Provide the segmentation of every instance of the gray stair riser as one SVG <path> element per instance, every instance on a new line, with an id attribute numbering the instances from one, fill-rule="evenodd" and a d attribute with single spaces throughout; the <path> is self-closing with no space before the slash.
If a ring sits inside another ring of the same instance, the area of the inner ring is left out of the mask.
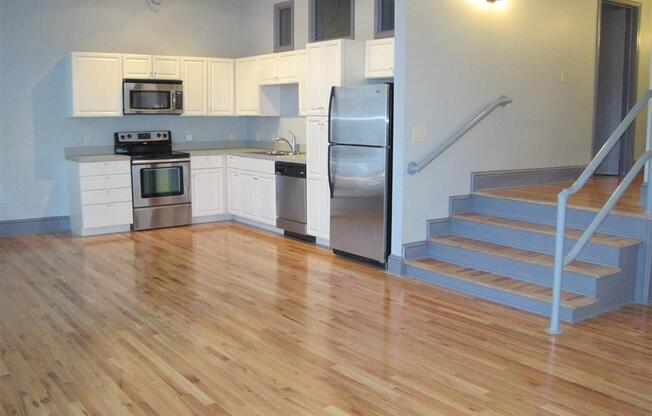
<path id="1" fill-rule="evenodd" d="M 451 219 L 451 233 L 455 235 L 533 251 L 547 254 L 554 255 L 555 237 L 550 235 L 529 231 L 493 225 L 458 219 Z M 620 248 L 590 242 L 580 254 L 579 260 L 611 266 L 619 266 Z M 569 252 L 578 240 L 566 238 L 565 251 Z"/>
<path id="2" fill-rule="evenodd" d="M 430 242 L 429 256 L 438 260 L 508 277 L 551 288 L 553 280 L 553 268 L 502 257 L 471 250 Z M 590 296 L 597 297 L 599 281 L 603 280 L 571 272 L 564 272 L 563 290 Z"/>
<path id="3" fill-rule="evenodd" d="M 406 265 L 406 274 L 411 277 L 453 290 L 519 309 L 524 310 L 540 315 L 549 316 L 551 307 L 549 303 L 540 301 L 497 289 L 484 286 L 431 271 L 410 265 Z M 571 309 L 562 307 L 560 313 L 562 321 L 569 322 L 576 322 L 578 314 L 583 311 L 580 309 Z"/>
<path id="4" fill-rule="evenodd" d="M 551 225 L 556 225 L 557 210 L 556 206 L 481 196 L 482 195 L 472 195 L 472 212 L 475 213 L 522 220 Z M 645 220 L 633 217 L 609 215 L 599 229 L 598 232 L 641 239 L 645 238 Z M 567 227 L 577 229 L 585 229 L 596 216 L 598 212 L 581 210 L 570 208 L 567 212 Z"/>

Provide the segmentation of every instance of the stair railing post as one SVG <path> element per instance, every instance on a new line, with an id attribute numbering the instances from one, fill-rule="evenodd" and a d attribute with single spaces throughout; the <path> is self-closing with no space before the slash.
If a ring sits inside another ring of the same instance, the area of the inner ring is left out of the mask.
<path id="1" fill-rule="evenodd" d="M 648 161 L 646 165 L 645 174 L 645 178 L 647 194 L 646 207 L 646 213 L 652 215 L 652 161 Z M 652 89 L 647 93 L 651 96 L 648 102 L 648 121 L 647 138 L 646 151 L 652 151 Z M 652 76 L 652 67 L 651 69 L 651 78 Z"/>
<path id="2" fill-rule="evenodd" d="M 555 250 L 554 277 L 553 284 L 552 303 L 549 333 L 553 335 L 559 335 L 563 332 L 560 327 L 560 315 L 561 299 L 562 283 L 564 264 L 564 254 L 565 234 L 566 220 L 567 204 L 569 196 L 569 191 L 565 189 L 558 195 L 557 214 L 556 239 Z"/>

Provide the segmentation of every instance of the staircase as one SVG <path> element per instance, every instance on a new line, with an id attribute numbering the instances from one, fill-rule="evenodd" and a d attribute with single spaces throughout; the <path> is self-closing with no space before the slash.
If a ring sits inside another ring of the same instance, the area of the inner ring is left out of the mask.
<path id="1" fill-rule="evenodd" d="M 404 274 L 444 287 L 523 310 L 547 316 L 551 310 L 555 240 L 556 206 L 549 204 L 503 198 L 480 192 L 451 200 L 451 218 L 431 221 L 429 225 L 429 237 L 427 241 L 405 246 Z M 610 215 L 576 261 L 565 267 L 561 308 L 561 320 L 575 322 L 635 301 L 637 271 L 640 267 L 639 250 L 645 237 L 645 219 Z M 594 210 L 568 209 L 567 248 L 572 246 L 595 215 Z"/>

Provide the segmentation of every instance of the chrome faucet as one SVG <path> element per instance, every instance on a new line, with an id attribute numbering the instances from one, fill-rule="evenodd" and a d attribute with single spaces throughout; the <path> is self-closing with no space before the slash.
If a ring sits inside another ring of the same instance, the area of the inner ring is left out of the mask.
<path id="1" fill-rule="evenodd" d="M 290 148 L 290 155 L 294 155 L 298 154 L 297 143 L 297 139 L 295 134 L 290 130 L 289 129 L 290 136 L 290 140 L 287 139 L 283 137 L 277 137 L 275 140 L 275 147 L 279 142 L 283 142 L 287 143 Z"/>

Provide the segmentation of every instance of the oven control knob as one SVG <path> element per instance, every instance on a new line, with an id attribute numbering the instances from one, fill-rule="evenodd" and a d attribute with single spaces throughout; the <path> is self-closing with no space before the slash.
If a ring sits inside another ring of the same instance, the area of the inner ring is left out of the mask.
<path id="1" fill-rule="evenodd" d="M 131 134 L 127 134 L 127 138 L 130 139 L 132 138 L 132 135 Z"/>
<path id="2" fill-rule="evenodd" d="M 157 137 L 160 138 L 161 137 L 161 133 L 157 133 Z"/>
<path id="3" fill-rule="evenodd" d="M 125 135 L 123 134 L 121 135 L 120 136 L 121 139 L 125 139 Z"/>

